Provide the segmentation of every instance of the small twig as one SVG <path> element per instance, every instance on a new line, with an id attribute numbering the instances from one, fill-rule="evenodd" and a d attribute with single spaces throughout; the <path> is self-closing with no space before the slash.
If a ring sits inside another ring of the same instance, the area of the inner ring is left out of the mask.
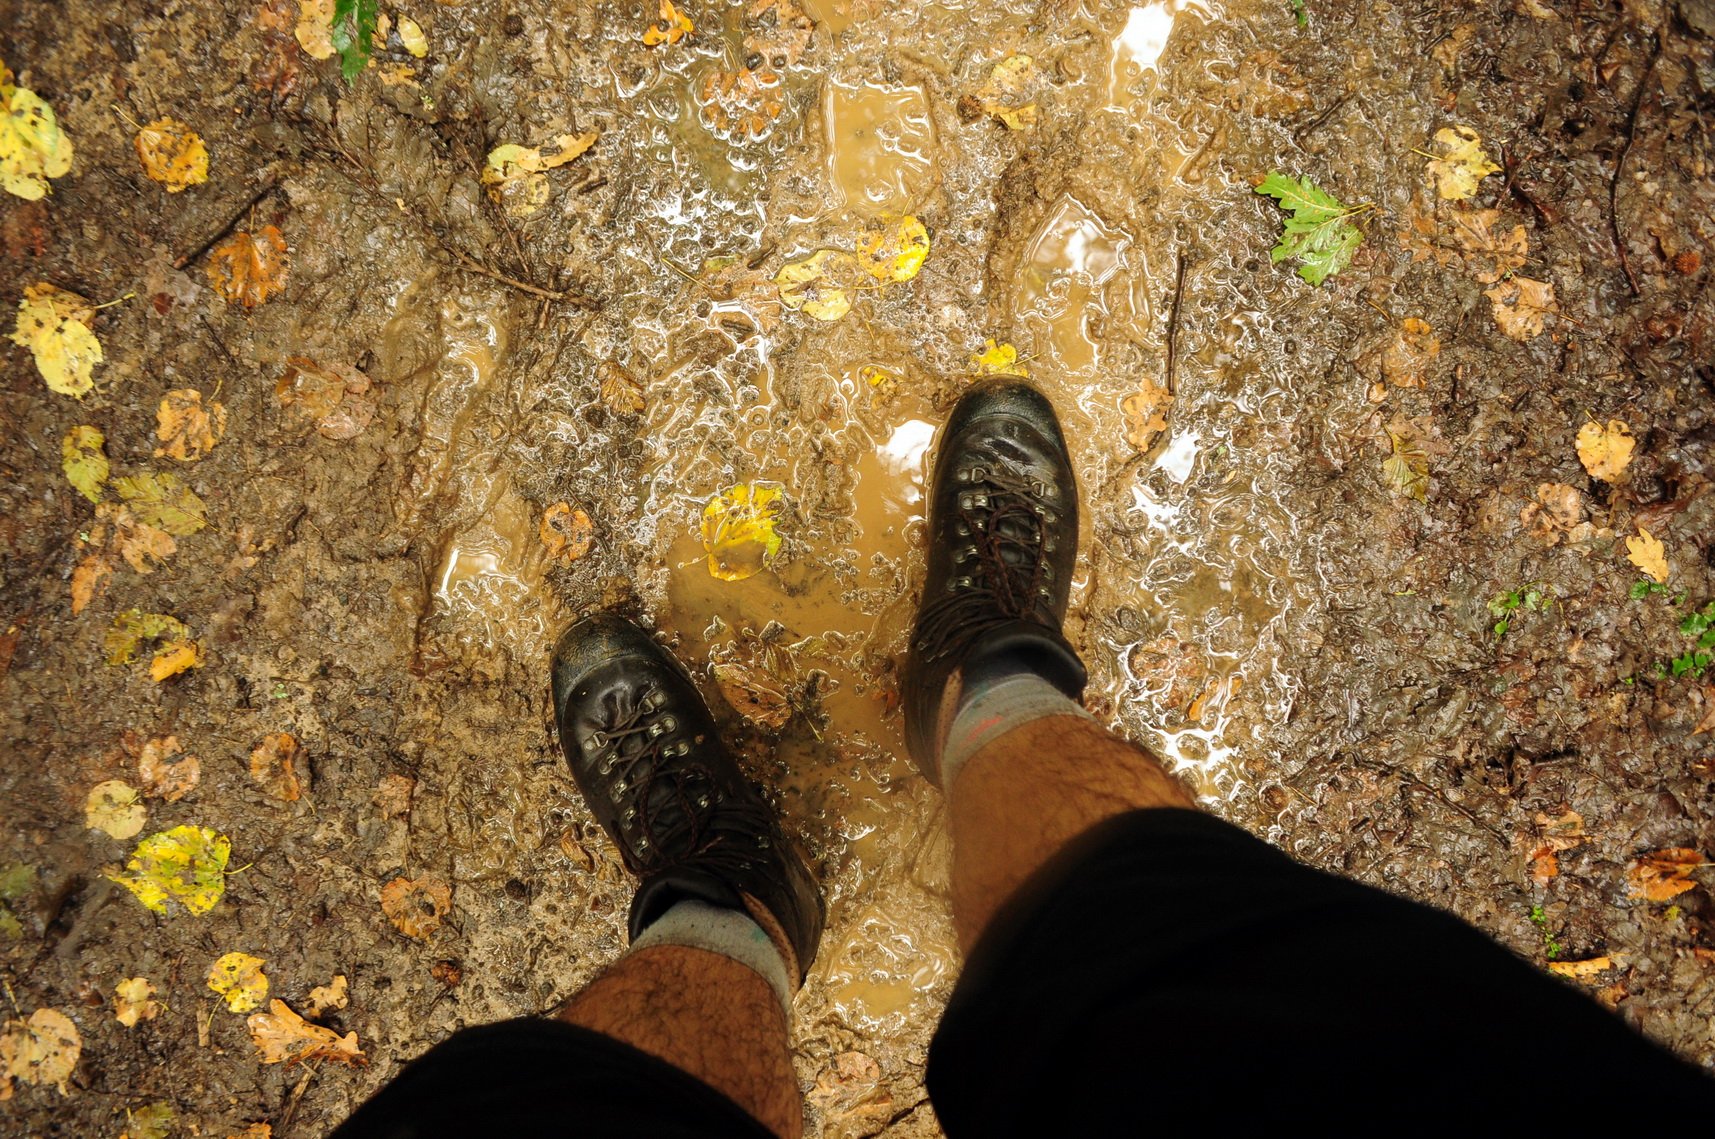
<path id="1" fill-rule="evenodd" d="M 198 313 L 198 319 L 202 323 L 235 375 L 240 374 L 240 369 L 238 363 L 207 319 L 205 315 Z M 218 395 L 222 381 L 218 381 L 212 397 Z"/>
<path id="2" fill-rule="evenodd" d="M 269 171 L 260 186 L 243 204 L 233 211 L 221 226 L 189 252 L 175 259 L 173 263 L 173 269 L 181 270 L 208 251 L 215 243 L 232 231 L 243 216 L 277 187 L 279 179 L 277 172 Z"/>
<path id="3" fill-rule="evenodd" d="M 1186 261 L 1183 243 L 1177 248 L 1175 284 L 1170 304 L 1166 335 L 1166 358 L 1164 372 L 1164 386 L 1170 400 L 1177 397 L 1176 367 L 1177 363 L 1177 340 L 1180 310 L 1186 271 Z M 1159 448 L 1152 445 L 1149 449 L 1136 452 L 1102 485 L 1101 496 L 1105 498 L 1115 487 L 1128 477 Z"/>
<path id="4" fill-rule="evenodd" d="M 1333 102 L 1315 118 L 1304 126 L 1294 130 L 1294 139 L 1301 144 L 1306 136 L 1320 127 L 1352 98 L 1352 93 L 1348 92 Z"/>
<path id="5" fill-rule="evenodd" d="M 448 249 L 463 267 L 470 271 L 480 274 L 529 294 L 555 301 L 563 301 L 572 300 L 576 303 L 586 303 L 583 298 L 574 297 L 567 293 L 544 289 L 504 274 L 481 263 L 461 251 Z"/>
<path id="6" fill-rule="evenodd" d="M 1523 203 L 1531 208 L 1545 227 L 1552 225 L 1558 221 L 1558 214 L 1540 203 L 1535 196 L 1526 189 L 1523 183 L 1515 178 L 1515 173 L 1521 164 L 1517 156 L 1504 145 L 1501 151 L 1506 180 L 1506 188 L 1509 193 Z"/>
<path id="7" fill-rule="evenodd" d="M 1626 130 L 1626 142 L 1617 160 L 1610 186 L 1609 216 L 1614 246 L 1633 298 L 1641 296 L 1641 291 L 1635 274 L 1630 264 L 1625 242 L 1621 234 L 1617 214 L 1617 196 L 1625 165 L 1634 141 L 1637 121 L 1663 47 L 1663 36 L 1659 31 L 1654 34 L 1654 46 L 1631 109 Z"/>

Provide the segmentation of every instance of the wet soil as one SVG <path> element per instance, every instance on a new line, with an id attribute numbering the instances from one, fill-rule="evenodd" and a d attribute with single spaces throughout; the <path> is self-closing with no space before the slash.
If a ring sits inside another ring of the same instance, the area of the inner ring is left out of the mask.
<path id="1" fill-rule="evenodd" d="M 1308 861 L 1452 909 L 1535 963 L 1609 957 L 1588 990 L 1641 1030 L 1705 1067 L 1715 1063 L 1715 933 L 1707 875 L 1668 903 L 1630 893 L 1627 869 L 1641 852 L 1715 843 L 1715 687 L 1656 667 L 1685 650 L 1679 620 L 1715 595 L 1715 373 L 1711 359 L 1715 42 L 1708 4 L 1324 3 L 1265 2 L 890 4 L 861 0 L 685 6 L 698 32 L 677 45 L 644 46 L 653 6 L 492 0 L 416 4 L 430 47 L 413 84 L 341 79 L 294 44 L 295 4 L 191 0 L 116 8 L 3 3 L 4 60 L 58 111 L 78 158 L 44 204 L 0 203 L 7 304 L 36 279 L 103 300 L 99 388 L 79 404 L 46 391 L 21 348 L 3 356 L 0 863 L 37 869 L 0 962 L 12 1010 L 65 1010 L 85 1045 L 65 1093 L 22 1085 L 0 1111 L 9 1134 L 120 1134 L 128 1111 L 165 1100 L 184 1134 L 322 1134 L 407 1060 L 461 1026 L 552 1009 L 622 951 L 627 879 L 559 765 L 546 700 L 546 652 L 558 627 L 590 607 L 618 606 L 662 628 L 719 699 L 748 762 L 811 848 L 829 896 L 830 926 L 797 1012 L 798 1069 L 815 1135 L 937 1135 L 920 1083 L 927 1040 L 955 977 L 940 800 L 902 758 L 895 675 L 914 601 L 923 455 L 984 341 L 1013 342 L 1067 420 L 1088 510 L 1071 631 L 1092 669 L 1091 708 L 1168 760 L 1217 812 Z M 149 800 L 149 831 L 195 822 L 230 834 L 238 873 L 209 915 L 156 918 L 103 876 L 131 847 L 83 825 L 89 787 L 137 774 L 125 734 L 178 737 L 204 774 L 181 801 Z M 116 468 L 173 467 L 206 502 L 211 524 L 148 576 L 124 569 L 75 617 L 67 593 L 93 513 L 60 472 L 59 439 L 76 423 L 99 425 Z M 343 973 L 352 999 L 322 1022 L 359 1035 L 368 1068 L 266 1066 L 203 981 L 215 956 L 252 952 L 291 1005 Z M 929 226 L 934 250 L 915 281 L 867 293 L 835 324 L 780 310 L 756 279 L 904 210 Z M 1309 176 L 1349 203 L 1373 203 L 1353 266 L 1317 289 L 1269 260 L 1281 215 L 1251 188 L 1270 169 Z M 711 578 L 696 534 L 707 497 L 748 479 L 785 488 L 784 549 L 771 570 L 736 584 Z M 1455 225 L 1476 208 L 1527 235 L 1520 275 L 1553 284 L 1560 312 L 1526 342 L 1503 335 Z M 289 356 L 359 367 L 374 381 L 378 415 L 353 439 L 325 439 L 274 394 Z M 532 217 L 509 218 L 477 180 L 488 150 L 575 130 L 601 133 Z M 223 302 L 204 273 L 210 238 L 274 223 L 291 246 L 289 287 L 251 312 Z M 129 607 L 178 615 L 205 644 L 205 666 L 164 682 L 101 662 L 104 630 Z M 170 197 L 140 173 L 127 124 L 170 114 L 209 140 L 210 182 Z M 154 457 L 154 406 L 186 386 L 227 405 L 228 436 L 194 466 Z M 1506 167 L 1465 204 L 1438 201 L 1419 152 L 1447 125 L 1471 126 Z M 405 937 L 380 911 L 383 883 L 432 873 L 453 885 L 450 919 L 424 941 Z M 993 65 L 1020 52 L 1036 61 L 1034 127 L 1013 132 L 980 106 Z M 1588 418 L 1631 424 L 1639 457 L 1612 485 L 1585 474 L 1573 438 Z M 250 779 L 250 750 L 280 730 L 303 742 L 306 795 L 285 804 Z M 588 512 L 594 547 L 572 562 L 544 550 L 538 520 L 558 501 Z M 1644 527 L 1666 543 L 1670 590 L 1635 599 L 1624 539 Z M 133 1029 L 113 1019 L 113 985 L 150 977 L 167 1010 Z M 1428 465 L 1421 501 L 1390 486 L 1383 466 L 1401 437 Z M 1431 327 L 1439 350 L 1408 369 L 1389 353 L 1411 317 Z M 1534 587 L 1552 602 L 1494 634 L 1493 598 Z M 769 71 L 769 98 L 720 86 L 744 65 Z M 1142 422 L 1137 395 L 1168 391 L 1162 430 Z M 1573 517 L 1543 511 L 1546 484 L 1573 491 Z M 1578 1063 L 1550 1041 L 1520 1065 Z M 1579 842 L 1548 842 L 1570 810 L 1583 820 Z"/>

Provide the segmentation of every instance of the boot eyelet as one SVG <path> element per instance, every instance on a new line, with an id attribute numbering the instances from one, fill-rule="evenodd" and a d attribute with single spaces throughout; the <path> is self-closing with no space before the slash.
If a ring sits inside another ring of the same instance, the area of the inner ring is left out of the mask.
<path id="1" fill-rule="evenodd" d="M 765 835 L 761 835 L 757 837 L 757 846 L 765 850 L 771 846 L 771 841 L 769 837 Z"/>
<path id="2" fill-rule="evenodd" d="M 969 536 L 971 532 L 970 527 L 962 521 L 956 523 L 955 530 L 959 536 Z"/>
<path id="3" fill-rule="evenodd" d="M 971 496 L 973 505 L 977 507 L 985 507 L 989 505 L 989 496 L 985 493 L 976 493 Z"/>
<path id="4" fill-rule="evenodd" d="M 623 823 L 628 824 L 635 820 L 637 816 L 637 812 L 636 808 L 629 808 L 624 813 L 622 820 Z"/>
<path id="5" fill-rule="evenodd" d="M 711 803 L 710 797 L 707 795 L 698 796 L 697 802 L 698 808 L 706 809 L 710 807 Z"/>
<path id="6" fill-rule="evenodd" d="M 1051 592 L 1045 584 L 1043 586 L 1039 586 L 1037 591 L 1039 595 L 1044 598 L 1052 598 Z"/>
<path id="7" fill-rule="evenodd" d="M 675 731 L 678 725 L 676 718 L 670 715 L 662 717 L 659 723 L 663 731 L 668 732 Z"/>
<path id="8" fill-rule="evenodd" d="M 969 494 L 960 494 L 958 497 L 958 505 L 960 509 L 965 510 L 971 509 L 973 505 L 973 496 Z"/>
<path id="9" fill-rule="evenodd" d="M 652 739 L 661 736 L 667 729 L 660 723 L 656 723 L 649 726 L 647 730 L 647 737 Z"/>
<path id="10" fill-rule="evenodd" d="M 950 581 L 950 589 L 970 588 L 973 584 L 973 579 L 967 576 L 961 576 Z"/>
<path id="11" fill-rule="evenodd" d="M 1045 564 L 1042 567 L 1042 573 L 1045 581 L 1049 581 L 1053 580 L 1053 571 L 1052 566 Z"/>
<path id="12" fill-rule="evenodd" d="M 640 837 L 637 841 L 637 848 L 640 852 L 648 850 L 650 844 L 646 837 Z"/>
<path id="13" fill-rule="evenodd" d="M 584 740 L 584 746 L 589 749 L 593 750 L 602 748 L 608 742 L 605 735 L 602 731 L 597 730 L 590 733 Z"/>
<path id="14" fill-rule="evenodd" d="M 962 468 L 957 471 L 956 476 L 957 481 L 962 482 L 970 482 L 972 475 L 972 469 L 968 468 Z"/>

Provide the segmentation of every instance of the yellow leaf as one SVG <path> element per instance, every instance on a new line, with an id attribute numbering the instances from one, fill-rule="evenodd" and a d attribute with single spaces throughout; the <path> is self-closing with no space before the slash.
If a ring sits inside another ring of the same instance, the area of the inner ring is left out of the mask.
<path id="1" fill-rule="evenodd" d="M 545 171 L 568 164 L 589 150 L 599 136 L 597 132 L 557 135 L 552 144 L 558 148 L 557 153 L 544 156 L 540 149 L 514 144 L 503 144 L 494 148 L 487 157 L 479 180 L 489 188 L 490 197 L 502 206 L 510 216 L 521 218 L 536 213 L 548 200 L 550 188 Z"/>
<path id="2" fill-rule="evenodd" d="M 426 36 L 418 23 L 407 16 L 401 16 L 398 21 L 397 30 L 401 41 L 408 53 L 417 58 L 423 58 L 427 55 L 428 47 Z"/>
<path id="3" fill-rule="evenodd" d="M 61 177 L 70 171 L 73 152 L 71 141 L 60 129 L 53 110 L 33 92 L 11 84 L 12 74 L 0 63 L 0 189 L 27 200 L 39 200 L 50 190 L 48 179 Z"/>
<path id="4" fill-rule="evenodd" d="M 916 277 L 930 250 L 930 240 L 927 230 L 917 218 L 908 214 L 892 225 L 864 233 L 860 239 L 856 254 L 859 264 L 872 276 L 881 281 L 904 282 Z"/>
<path id="5" fill-rule="evenodd" d="M 1613 967 L 1615 963 L 1610 957 L 1605 955 L 1581 961 L 1556 961 L 1548 963 L 1548 970 L 1555 975 L 1581 981 L 1592 981 L 1601 973 Z"/>
<path id="6" fill-rule="evenodd" d="M 550 558 L 569 562 L 578 560 L 588 554 L 593 542 L 593 525 L 587 513 L 581 509 L 575 509 L 565 502 L 560 502 L 547 507 L 539 524 L 539 536 Z"/>
<path id="7" fill-rule="evenodd" d="M 210 828 L 183 824 L 145 838 L 137 846 L 122 872 L 109 872 L 106 877 L 131 891 L 146 908 L 164 915 L 169 912 L 169 902 L 175 902 L 192 914 L 206 913 L 219 902 L 224 893 L 226 868 L 230 855 L 230 839 Z"/>
<path id="8" fill-rule="evenodd" d="M 89 793 L 86 802 L 86 825 L 121 840 L 132 838 L 141 831 L 146 821 L 147 812 L 136 789 L 120 780 L 107 780 L 95 785 Z"/>
<path id="9" fill-rule="evenodd" d="M 157 991 L 156 987 L 144 977 L 134 977 L 119 982 L 115 988 L 115 1018 L 124 1027 L 134 1027 L 142 1020 L 154 1019 L 162 1010 L 162 1005 L 153 999 Z"/>
<path id="10" fill-rule="evenodd" d="M 1658 583 L 1665 584 L 1668 577 L 1668 567 L 1663 543 L 1640 525 L 1638 536 L 1626 538 L 1628 558 L 1634 566 Z"/>
<path id="11" fill-rule="evenodd" d="M 971 370 L 982 375 L 994 375 L 1001 374 L 1028 377 L 1028 369 L 1020 359 L 1017 349 L 1009 343 L 998 343 L 992 339 L 988 339 L 982 352 L 972 356 L 970 363 Z"/>
<path id="12" fill-rule="evenodd" d="M 269 981 L 263 970 L 263 959 L 240 952 L 229 952 L 216 960 L 211 967 L 207 979 L 208 988 L 224 998 L 230 1011 L 237 1013 L 247 1013 L 259 1007 L 269 991 Z"/>
<path id="13" fill-rule="evenodd" d="M 171 1104 L 163 1100 L 135 1108 L 126 1108 L 127 1126 L 121 1134 L 120 1139 L 170 1139 L 176 1128 L 177 1116 Z"/>
<path id="14" fill-rule="evenodd" d="M 1617 479 L 1632 459 L 1636 441 L 1627 425 L 1621 421 L 1612 419 L 1604 426 L 1596 421 L 1588 421 L 1581 426 L 1576 437 L 1576 449 L 1582 465 L 1592 477 L 1611 483 Z"/>
<path id="15" fill-rule="evenodd" d="M 163 445 L 153 452 L 158 457 L 165 455 L 183 462 L 196 461 L 208 453 L 224 434 L 227 421 L 224 405 L 212 401 L 205 411 L 200 391 L 186 388 L 169 391 L 163 398 L 157 411 L 157 435 Z"/>
<path id="16" fill-rule="evenodd" d="M 178 640 L 188 636 L 189 630 L 183 623 L 168 615 L 155 613 L 146 613 L 134 608 L 117 614 L 103 640 L 107 664 L 116 666 L 129 663 L 135 659 L 136 652 L 143 642 L 163 639 Z"/>
<path id="17" fill-rule="evenodd" d="M 45 283 L 25 287 L 20 303 L 16 326 L 11 336 L 13 342 L 31 350 L 37 367 L 48 387 L 55 392 L 80 398 L 94 387 L 93 368 L 103 360 L 103 349 L 87 325 L 94 311 L 85 298 Z"/>
<path id="18" fill-rule="evenodd" d="M 1123 400 L 1120 408 L 1127 418 L 1126 440 L 1135 451 L 1146 451 L 1158 435 L 1167 428 L 1165 413 L 1172 403 L 1172 394 L 1145 375 L 1140 381 L 1140 390 Z"/>
<path id="19" fill-rule="evenodd" d="M 170 194 L 207 181 L 208 154 L 204 142 L 186 123 L 170 118 L 160 118 L 142 127 L 135 138 L 134 144 L 145 173 L 150 178 L 164 184 Z"/>
<path id="20" fill-rule="evenodd" d="M 299 18 L 294 30 L 295 37 L 306 54 L 317 60 L 324 60 L 332 57 L 336 51 L 331 38 L 335 0 L 299 0 Z"/>
<path id="21" fill-rule="evenodd" d="M 75 1069 L 81 1053 L 81 1038 L 73 1022 L 64 1014 L 53 1008 L 41 1008 L 32 1013 L 27 1021 L 10 1021 L 0 1040 L 0 1062 L 4 1067 L 0 1074 L 0 1099 L 9 1098 L 11 1091 L 10 1082 L 14 1079 L 30 1084 L 56 1087 L 62 1096 L 68 1094 L 65 1084 Z"/>
<path id="22" fill-rule="evenodd" d="M 1500 172 L 1501 168 L 1489 160 L 1483 151 L 1481 137 L 1469 127 L 1458 126 L 1437 131 L 1433 138 L 1442 148 L 1441 156 L 1428 161 L 1427 170 L 1436 179 L 1438 196 L 1445 200 L 1466 200 L 1473 196 L 1482 178 Z"/>
<path id="23" fill-rule="evenodd" d="M 670 0 L 660 0 L 659 12 L 665 26 L 650 25 L 642 35 L 643 44 L 654 46 L 662 43 L 675 44 L 684 37 L 693 33 L 695 29 L 691 21 L 680 12 Z"/>
<path id="24" fill-rule="evenodd" d="M 188 536 L 202 529 L 207 523 L 205 506 L 201 499 L 173 473 L 144 472 L 138 475 L 116 478 L 112 484 L 131 512 L 144 523 L 176 536 Z"/>
<path id="25" fill-rule="evenodd" d="M 1494 317 L 1502 332 L 1510 338 L 1523 342 L 1532 339 L 1543 331 L 1546 316 L 1559 313 L 1552 284 L 1515 275 L 1484 291 L 1491 301 Z"/>
<path id="26" fill-rule="evenodd" d="M 1020 54 L 1008 57 L 995 65 L 989 76 L 976 92 L 976 98 L 984 112 L 998 119 L 1011 130 L 1020 131 L 1034 126 L 1037 120 L 1037 106 L 1028 99 L 1028 91 L 1038 73 L 1032 57 Z"/>
<path id="27" fill-rule="evenodd" d="M 194 788 L 200 780 L 200 761 L 194 756 L 186 756 L 178 762 L 167 762 L 170 758 L 181 753 L 181 745 L 176 736 L 169 735 L 165 737 L 155 737 L 143 744 L 138 757 L 139 778 L 147 795 L 171 802 L 179 801 Z"/>
<path id="28" fill-rule="evenodd" d="M 275 732 L 266 735 L 250 755 L 249 768 L 252 779 L 271 795 L 285 801 L 298 801 L 302 794 L 301 782 L 295 768 L 297 758 L 301 751 L 301 746 L 294 736 L 285 732 Z"/>
<path id="29" fill-rule="evenodd" d="M 783 264 L 774 280 L 782 302 L 788 309 L 801 310 L 819 321 L 830 322 L 840 319 L 850 311 L 851 301 L 843 280 L 855 269 L 856 261 L 851 255 L 840 251 L 824 249 L 800 261 Z"/>
<path id="30" fill-rule="evenodd" d="M 451 888 L 446 882 L 429 875 L 417 879 L 395 878 L 382 887 L 380 901 L 383 912 L 399 931 L 412 938 L 425 939 L 436 930 L 451 907 Z"/>
<path id="31" fill-rule="evenodd" d="M 263 303 L 269 295 L 283 290 L 289 277 L 287 246 L 278 228 L 269 223 L 254 234 L 243 231 L 237 232 L 214 248 L 210 255 L 207 273 L 217 292 L 229 303 L 237 303 L 248 309 Z"/>
<path id="32" fill-rule="evenodd" d="M 711 576 L 724 581 L 739 581 L 753 576 L 768 566 L 777 555 L 783 541 L 775 529 L 782 506 L 783 489 L 777 485 L 757 482 L 730 486 L 709 500 L 702 515 L 701 536 Z"/>
<path id="33" fill-rule="evenodd" d="M 79 425 L 71 428 L 62 440 L 62 468 L 69 482 L 92 503 L 100 503 L 102 496 L 102 487 L 109 475 L 110 465 L 103 449 L 105 441 L 103 433 L 93 426 Z"/>
<path id="34" fill-rule="evenodd" d="M 272 1139 L 272 1130 L 271 1125 L 265 1122 L 255 1122 L 247 1125 L 243 1131 L 232 1134 L 226 1139 Z"/>
<path id="35" fill-rule="evenodd" d="M 273 999 L 268 1013 L 253 1013 L 246 1022 L 263 1063 L 295 1063 L 319 1058 L 354 1066 L 364 1065 L 368 1061 L 359 1049 L 356 1031 L 349 1032 L 343 1037 L 329 1029 L 308 1023 L 281 1000 Z"/>

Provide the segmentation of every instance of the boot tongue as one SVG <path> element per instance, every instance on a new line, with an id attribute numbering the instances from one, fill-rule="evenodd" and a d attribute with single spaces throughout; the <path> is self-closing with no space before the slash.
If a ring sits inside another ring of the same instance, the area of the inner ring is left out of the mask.
<path id="1" fill-rule="evenodd" d="M 961 670 L 961 703 L 978 689 L 1018 673 L 1031 673 L 1039 676 L 1074 700 L 1080 698 L 1087 683 L 1087 673 L 1076 653 L 1060 633 L 1034 621 L 1015 619 L 998 624 L 981 634 L 971 646 Z"/>
<path id="2" fill-rule="evenodd" d="M 674 867 L 649 876 L 640 883 L 631 905 L 628 924 L 630 940 L 634 940 L 653 922 L 679 901 L 692 900 L 748 913 L 738 892 L 717 878 L 685 867 Z"/>

